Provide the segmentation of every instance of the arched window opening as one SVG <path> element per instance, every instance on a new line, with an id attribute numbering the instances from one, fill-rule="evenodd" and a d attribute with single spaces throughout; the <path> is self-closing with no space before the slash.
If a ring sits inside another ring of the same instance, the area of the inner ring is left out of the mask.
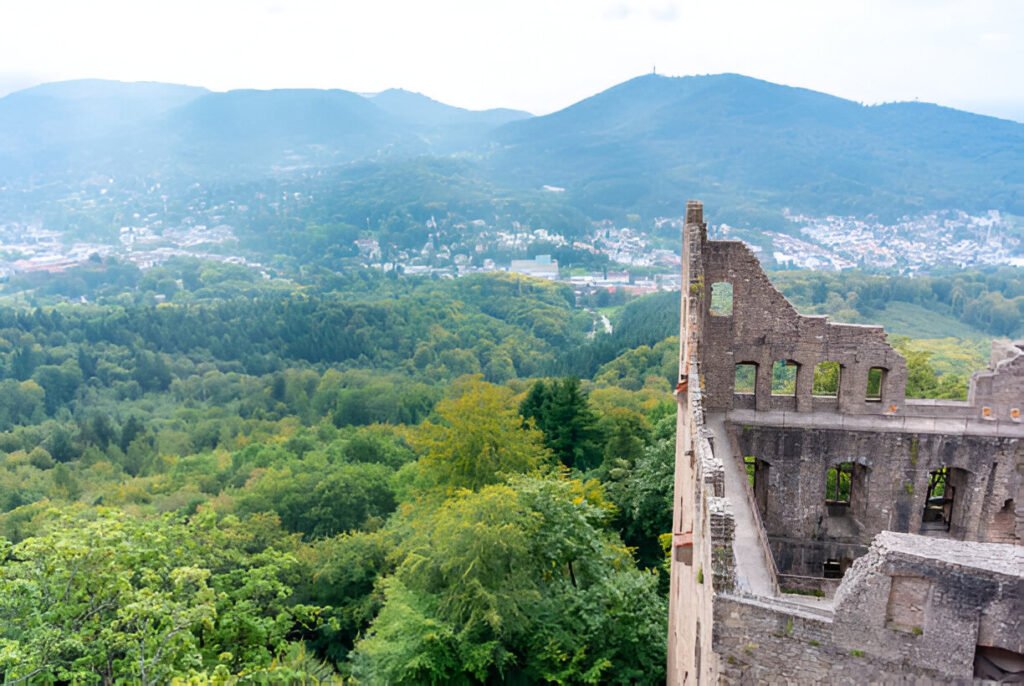
<path id="1" fill-rule="evenodd" d="M 731 316 L 733 313 L 733 287 L 731 283 L 727 282 L 717 282 L 712 284 L 711 296 L 710 313 L 713 316 Z"/>
<path id="2" fill-rule="evenodd" d="M 885 368 L 877 367 L 871 367 L 868 373 L 866 391 L 866 402 L 881 402 L 886 372 Z"/>
<path id="3" fill-rule="evenodd" d="M 734 392 L 740 394 L 755 394 L 757 371 L 757 365 L 753 363 L 740 363 L 735 365 Z"/>
<path id="4" fill-rule="evenodd" d="M 851 498 L 853 476 L 853 462 L 844 462 L 828 469 L 826 475 L 826 487 L 825 500 L 827 505 L 850 506 Z"/>
<path id="5" fill-rule="evenodd" d="M 951 527 L 953 507 L 956 488 L 950 482 L 950 470 L 945 466 L 929 473 L 929 482 L 922 522 L 922 531 L 949 531 Z"/>
<path id="6" fill-rule="evenodd" d="M 748 455 L 743 458 L 748 481 L 753 492 L 755 501 L 762 518 L 767 517 L 768 493 L 768 475 L 770 464 L 751 455 Z"/>
<path id="7" fill-rule="evenodd" d="M 838 397 L 841 377 L 841 368 L 839 362 L 833 361 L 825 361 L 816 365 L 814 371 L 812 395 L 833 398 Z"/>
<path id="8" fill-rule="evenodd" d="M 796 384 L 799 365 L 793 361 L 785 360 L 778 360 L 773 364 L 772 373 L 772 395 L 781 396 L 796 396 Z"/>

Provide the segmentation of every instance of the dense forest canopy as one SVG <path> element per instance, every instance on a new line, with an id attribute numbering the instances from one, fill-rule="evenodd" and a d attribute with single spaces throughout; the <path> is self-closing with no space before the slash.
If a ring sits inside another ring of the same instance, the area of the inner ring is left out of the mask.
<path id="1" fill-rule="evenodd" d="M 511 275 L 440 281 L 359 274 L 334 289 L 250 277 L 245 270 L 184 260 L 143 274 L 101 262 L 35 285 L 33 307 L 10 300 L 0 310 L 0 541 L 0 670 L 6 680 L 73 681 L 259 678 L 271 682 L 321 676 L 361 683 L 477 683 L 498 678 L 569 683 L 656 683 L 664 667 L 665 573 L 659 538 L 669 527 L 672 442 L 668 378 L 619 384 L 555 378 L 549 385 L 572 390 L 569 401 L 520 413 L 534 380 L 558 374 L 566 350 L 584 347 L 593 321 L 564 286 Z M 564 454 L 565 438 L 552 432 L 565 423 L 590 437 L 586 460 Z M 92 304 L 62 303 L 56 294 L 72 285 L 86 289 Z"/>

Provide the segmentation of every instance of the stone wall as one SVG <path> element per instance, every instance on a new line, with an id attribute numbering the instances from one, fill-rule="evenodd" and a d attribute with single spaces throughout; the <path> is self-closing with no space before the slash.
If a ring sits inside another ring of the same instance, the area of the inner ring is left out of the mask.
<path id="1" fill-rule="evenodd" d="M 888 532 L 878 535 L 868 554 L 857 561 L 835 595 L 834 641 L 888 661 L 901 663 L 908 669 L 933 670 L 949 678 L 972 678 L 977 646 L 997 647 L 1017 654 L 1024 653 L 1024 558 L 1021 547 L 947 540 L 940 546 L 923 537 Z"/>
<path id="2" fill-rule="evenodd" d="M 854 560 L 880 531 L 938 534 L 952 538 L 1010 543 L 1020 541 L 1016 507 L 1022 487 L 1024 464 L 1024 442 L 1011 438 L 737 425 L 733 429 L 741 454 L 753 456 L 762 463 L 756 477 L 766 479 L 767 495 L 761 501 L 761 514 L 780 572 L 821 576 L 822 563 L 827 559 Z M 943 467 L 953 471 L 949 484 L 957 489 L 950 505 L 949 531 L 928 531 L 922 526 L 931 473 Z M 826 503 L 826 472 L 843 463 L 853 464 L 849 506 Z"/>
<path id="3" fill-rule="evenodd" d="M 968 403 L 975 407 L 981 408 L 986 418 L 1021 423 L 1024 410 L 1024 394 L 1021 390 L 1024 386 L 1024 340 L 1013 344 L 994 344 L 990 369 L 976 374 L 971 379 L 968 398 Z"/>
<path id="4" fill-rule="evenodd" d="M 668 682 L 676 684 L 714 683 L 719 670 L 717 657 L 713 651 L 713 601 L 715 594 L 732 590 L 734 579 L 733 531 L 735 525 L 729 504 L 724 497 L 724 467 L 713 447 L 712 436 L 705 423 L 704 395 L 701 389 L 698 350 L 699 289 L 684 286 L 691 281 L 700 282 L 701 261 L 695 258 L 683 264 L 684 293 L 689 293 L 682 300 L 682 329 L 680 355 L 680 377 L 684 382 L 677 391 L 678 410 L 670 592 L 669 597 Z M 706 233 L 699 204 L 688 205 L 685 239 L 698 255 Z"/>
<path id="5" fill-rule="evenodd" d="M 837 591 L 834 612 L 820 613 L 780 600 L 719 595 L 715 600 L 714 648 L 721 666 L 721 683 L 930 683 L 972 679 L 977 646 L 1024 653 L 1024 581 L 1021 577 L 1022 558 L 1003 545 L 951 542 L 938 548 L 919 536 L 886 533 L 878 536 L 869 553 L 858 560 Z"/>
<path id="6" fill-rule="evenodd" d="M 700 332 L 702 373 L 706 384 L 708 410 L 733 407 L 736 364 L 756 364 L 756 383 L 752 397 L 753 409 L 807 412 L 830 408 L 847 413 L 897 412 L 903 404 L 906 379 L 906 362 L 886 341 L 882 327 L 830 323 L 825 317 L 800 315 L 772 284 L 747 245 L 734 241 L 705 241 L 701 247 L 703 281 L 699 283 L 702 311 L 707 312 Z M 823 362 L 838 362 L 841 371 L 837 398 L 816 398 L 813 394 L 814 367 Z M 780 395 L 772 393 L 772 369 L 777 361 L 796 363 L 795 395 Z M 716 315 L 711 312 L 712 294 L 718 284 L 730 284 L 732 289 L 732 314 Z M 880 398 L 867 400 L 868 375 L 872 367 L 883 370 Z"/>
<path id="7" fill-rule="evenodd" d="M 807 612 L 801 608 L 767 599 L 720 596 L 715 601 L 714 650 L 720 657 L 721 670 L 716 683 L 733 684 L 838 684 L 858 685 L 872 683 L 900 684 L 921 682 L 922 673 L 905 674 L 899 665 L 889 664 L 857 650 L 838 645 L 832 641 L 832 619 Z"/>

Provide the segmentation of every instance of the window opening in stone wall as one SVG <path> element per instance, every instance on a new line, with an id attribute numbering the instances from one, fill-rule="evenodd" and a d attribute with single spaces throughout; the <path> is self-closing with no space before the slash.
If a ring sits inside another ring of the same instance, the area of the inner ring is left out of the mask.
<path id="1" fill-rule="evenodd" d="M 853 465 L 850 461 L 828 468 L 826 475 L 826 491 L 825 500 L 828 505 L 850 505 L 851 499 Z"/>
<path id="2" fill-rule="evenodd" d="M 825 397 L 837 397 L 839 392 L 840 378 L 840 364 L 835 361 L 824 361 L 815 366 L 813 382 L 813 395 Z"/>
<path id="3" fill-rule="evenodd" d="M 773 364 L 772 375 L 772 395 L 783 396 L 796 396 L 796 383 L 799 364 L 794 362 L 785 360 L 778 360 Z"/>
<path id="4" fill-rule="evenodd" d="M 725 282 L 712 283 L 710 311 L 710 314 L 714 316 L 731 316 L 733 313 L 733 287 L 731 283 Z"/>
<path id="5" fill-rule="evenodd" d="M 878 367 L 871 367 L 868 372 L 866 392 L 866 401 L 871 402 L 881 402 L 885 375 L 885 369 Z"/>
<path id="6" fill-rule="evenodd" d="M 841 579 L 843 576 L 842 566 L 838 559 L 828 559 L 823 564 L 823 577 L 827 579 Z"/>
<path id="7" fill-rule="evenodd" d="M 768 477 L 770 465 L 766 462 L 758 459 L 754 456 L 744 456 L 744 465 L 758 510 L 762 518 L 767 517 L 768 493 Z"/>
<path id="8" fill-rule="evenodd" d="M 755 487 L 755 481 L 756 459 L 754 456 L 749 455 L 744 457 L 744 465 L 747 473 L 749 485 L 753 488 Z"/>
<path id="9" fill-rule="evenodd" d="M 752 363 L 741 363 L 735 365 L 735 371 L 734 392 L 742 394 L 751 394 L 755 393 L 757 370 L 757 365 Z"/>
<path id="10" fill-rule="evenodd" d="M 949 483 L 949 470 L 946 466 L 929 473 L 929 482 L 922 522 L 922 531 L 949 531 L 952 519 L 952 512 L 955 490 Z"/>

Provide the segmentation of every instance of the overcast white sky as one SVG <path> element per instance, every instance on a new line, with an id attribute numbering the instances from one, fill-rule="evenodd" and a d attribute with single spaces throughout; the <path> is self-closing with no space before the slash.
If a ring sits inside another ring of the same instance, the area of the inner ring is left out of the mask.
<path id="1" fill-rule="evenodd" d="M 1024 120 L 1024 0 L 199 0 L 0 0 L 0 94 L 39 82 L 88 77 L 185 83 L 214 89 L 296 87 L 341 88 L 368 93 L 398 86 L 456 105 L 477 109 L 502 105 L 547 114 L 652 68 L 669 75 L 737 72 L 789 85 L 802 86 L 869 103 L 917 99 Z"/>

